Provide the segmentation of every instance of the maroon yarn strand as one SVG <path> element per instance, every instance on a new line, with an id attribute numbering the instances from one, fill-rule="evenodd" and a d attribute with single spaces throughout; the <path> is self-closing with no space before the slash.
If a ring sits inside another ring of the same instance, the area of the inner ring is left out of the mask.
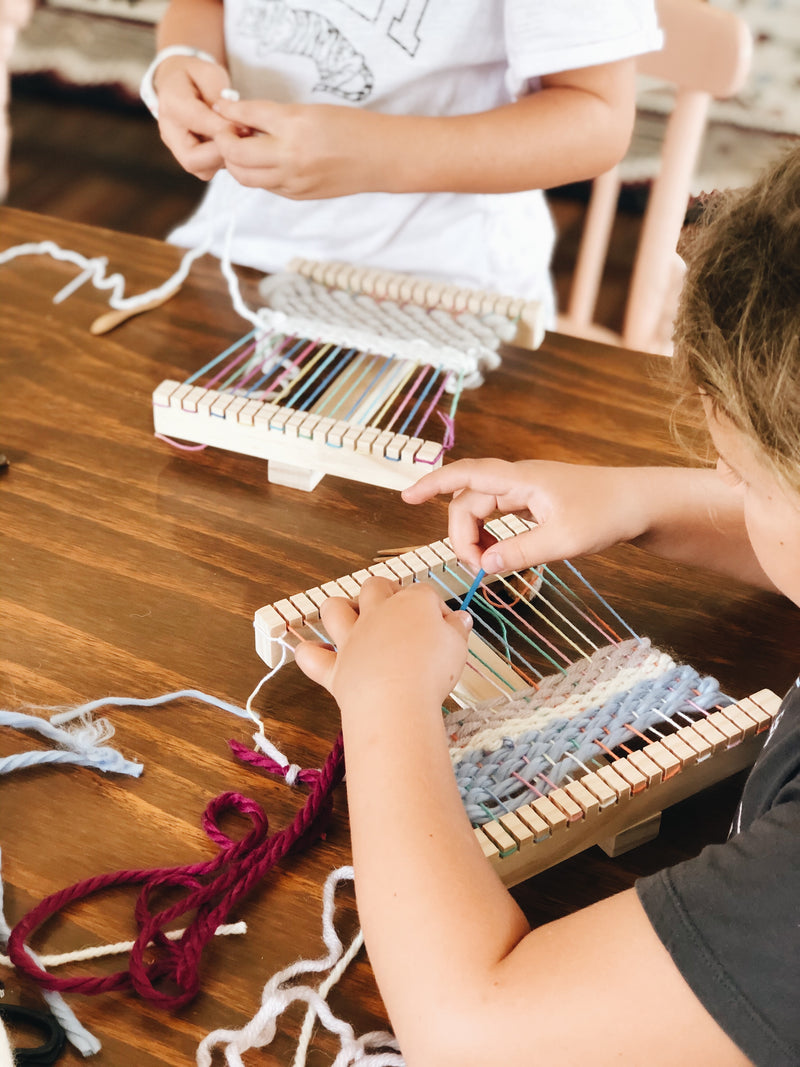
<path id="1" fill-rule="evenodd" d="M 13 965 L 46 989 L 90 995 L 130 989 L 167 1010 L 175 1010 L 190 1002 L 201 988 L 199 974 L 201 954 L 217 928 L 225 922 L 230 912 L 283 857 L 318 838 L 324 831 L 332 805 L 332 791 L 344 775 L 343 740 L 340 733 L 321 771 L 304 771 L 302 780 L 312 785 L 308 798 L 288 827 L 270 835 L 267 817 L 257 803 L 237 793 L 227 792 L 211 800 L 201 819 L 207 836 L 220 847 L 213 859 L 179 867 L 117 871 L 87 879 L 45 898 L 15 925 L 8 941 L 8 953 Z M 24 944 L 37 928 L 68 905 L 106 889 L 127 885 L 142 885 L 134 910 L 139 932 L 129 958 L 128 969 L 97 977 L 58 977 L 47 973 L 30 956 Z M 216 817 L 231 808 L 251 819 L 254 828 L 235 843 L 217 828 Z M 149 910 L 149 898 L 154 890 L 171 887 L 187 888 L 188 892 L 175 904 L 154 914 Z M 179 940 L 167 940 L 164 931 L 177 918 L 191 912 L 196 913 Z M 173 994 L 157 987 L 169 982 L 178 988 Z M 145 962 L 145 953 L 158 955 L 154 962 Z M 273 760 L 270 770 L 285 773 Z"/>

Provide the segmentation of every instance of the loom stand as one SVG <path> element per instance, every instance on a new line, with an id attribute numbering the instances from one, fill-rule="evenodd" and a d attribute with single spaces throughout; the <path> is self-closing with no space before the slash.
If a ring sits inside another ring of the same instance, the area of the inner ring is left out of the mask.
<path id="1" fill-rule="evenodd" d="M 615 858 L 639 846 L 657 838 L 660 830 L 662 812 L 658 811 L 653 815 L 630 826 L 616 835 L 599 840 L 596 844 L 611 858 Z"/>
<path id="2" fill-rule="evenodd" d="M 325 472 L 316 471 L 269 459 L 267 467 L 267 476 L 270 483 L 309 492 L 313 491 L 323 478 Z"/>

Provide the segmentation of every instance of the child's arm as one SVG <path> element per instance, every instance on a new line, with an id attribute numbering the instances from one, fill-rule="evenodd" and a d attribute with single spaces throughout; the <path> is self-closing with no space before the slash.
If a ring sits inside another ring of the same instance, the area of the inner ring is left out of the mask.
<path id="1" fill-rule="evenodd" d="M 544 461 L 510 462 L 488 459 L 459 461 L 425 476 L 402 493 L 405 502 L 419 504 L 439 494 L 455 494 L 450 504 L 449 535 L 457 556 L 474 569 L 494 573 L 598 552 L 619 542 L 630 542 L 657 555 L 683 563 L 699 565 L 771 590 L 775 589 L 755 557 L 745 526 L 741 492 L 732 486 L 715 469 L 675 468 L 602 468 Z M 483 521 L 498 512 L 517 512 L 539 523 L 536 529 L 495 545 L 483 532 Z"/>
<path id="2" fill-rule="evenodd" d="M 222 0 L 172 0 L 157 30 L 158 51 L 177 45 L 193 48 L 216 61 L 189 56 L 173 55 L 159 63 L 153 74 L 153 87 L 157 95 L 159 129 L 164 142 L 184 169 L 202 180 L 208 180 L 225 164 L 213 138 L 229 124 L 212 110 L 212 106 L 219 98 L 221 91 L 230 85 L 225 58 Z"/>
<path id="3" fill-rule="evenodd" d="M 501 193 L 554 186 L 595 176 L 619 161 L 629 142 L 634 114 L 634 60 L 626 60 L 543 77 L 541 90 L 510 104 L 485 112 L 449 117 L 396 115 L 334 105 L 293 105 L 264 101 L 218 102 L 215 110 L 232 124 L 216 139 L 227 169 L 242 185 L 267 189 L 293 199 L 333 197 L 361 192 L 458 192 Z M 252 136 L 242 136 L 235 127 L 252 129 Z"/>
<path id="4" fill-rule="evenodd" d="M 464 613 L 448 614 L 430 586 L 412 586 L 398 592 L 382 578 L 365 583 L 357 612 L 346 600 L 329 600 L 323 607 L 324 623 L 339 651 L 304 643 L 296 651 L 299 666 L 334 695 L 341 708 L 347 766 L 347 784 L 358 906 L 370 959 L 392 1024 L 409 1067 L 480 1067 L 535 1063 L 547 1057 L 569 1065 L 712 1063 L 725 1067 L 747 1062 L 694 996 L 657 938 L 632 890 L 533 931 L 479 850 L 459 797 L 450 761 L 440 705 L 463 666 L 468 623 Z"/>

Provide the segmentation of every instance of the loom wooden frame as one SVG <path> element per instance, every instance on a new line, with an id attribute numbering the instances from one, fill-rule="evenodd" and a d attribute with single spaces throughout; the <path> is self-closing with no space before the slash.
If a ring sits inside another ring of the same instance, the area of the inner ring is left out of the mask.
<path id="1" fill-rule="evenodd" d="M 442 445 L 419 438 L 370 428 L 293 409 L 168 379 L 161 382 L 153 392 L 154 432 L 176 439 L 225 449 L 268 460 L 268 481 L 308 491 L 313 490 L 326 473 L 394 490 L 405 489 L 425 473 L 442 465 Z M 517 321 L 513 343 L 528 348 L 538 347 L 544 336 L 542 309 L 538 302 L 428 281 L 409 275 L 358 267 L 342 263 L 294 259 L 288 270 L 334 288 L 453 312 L 496 313 Z"/>
<path id="2" fill-rule="evenodd" d="M 613 762 L 609 758 L 594 771 L 473 829 L 480 848 L 506 885 L 512 886 L 597 843 L 612 857 L 657 836 L 662 810 L 753 764 L 782 701 L 772 690 L 764 689 Z M 325 600 L 334 596 L 355 597 L 369 576 L 382 576 L 406 585 L 416 580 L 432 582 L 443 599 L 465 594 L 474 577 L 461 566 L 447 538 L 392 558 L 260 608 L 254 618 L 256 651 L 271 669 L 293 657 L 289 640 L 319 640 L 321 632 L 320 609 Z M 477 672 L 466 670 L 451 695 L 461 706 L 489 698 Z M 520 517 L 509 515 L 486 524 L 496 538 L 504 539 L 530 528 Z M 514 670 L 493 652 L 497 667 L 516 677 Z M 484 644 L 480 654 L 485 657 L 490 646 Z"/>

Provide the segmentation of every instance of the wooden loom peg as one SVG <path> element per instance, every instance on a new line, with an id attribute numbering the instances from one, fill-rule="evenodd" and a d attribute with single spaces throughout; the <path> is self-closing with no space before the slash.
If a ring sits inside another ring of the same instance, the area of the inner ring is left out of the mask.
<path id="1" fill-rule="evenodd" d="M 414 574 L 410 567 L 396 557 L 383 560 L 376 560 L 375 563 L 384 563 L 387 569 L 392 573 L 395 581 L 399 582 L 400 586 L 404 587 L 414 582 Z"/>

